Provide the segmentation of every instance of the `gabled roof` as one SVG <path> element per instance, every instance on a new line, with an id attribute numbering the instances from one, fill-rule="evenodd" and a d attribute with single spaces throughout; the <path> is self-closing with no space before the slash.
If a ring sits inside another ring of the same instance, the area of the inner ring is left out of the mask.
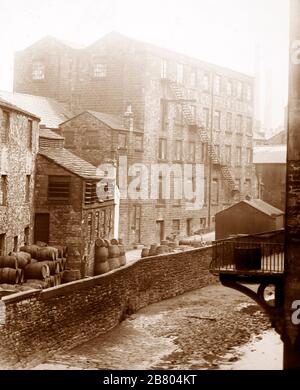
<path id="1" fill-rule="evenodd" d="M 63 138 L 61 135 L 59 135 L 53 131 L 49 129 L 45 128 L 40 128 L 39 136 L 40 138 L 53 139 L 60 140 L 64 140 L 64 136 Z"/>
<path id="2" fill-rule="evenodd" d="M 44 147 L 39 150 L 39 154 L 43 156 L 57 164 L 63 168 L 76 175 L 84 179 L 96 180 L 100 180 L 101 178 L 97 172 L 97 168 L 91 164 L 77 156 L 68 150 L 63 148 L 48 148 Z"/>
<path id="3" fill-rule="evenodd" d="M 35 119 L 39 120 L 41 119 L 37 116 L 27 111 L 26 111 L 19 107 L 13 104 L 12 104 L 4 99 L 0 97 L 0 106 L 8 109 L 14 111 L 18 112 Z"/>
<path id="4" fill-rule="evenodd" d="M 41 119 L 40 124 L 45 126 L 49 128 L 58 128 L 59 124 L 65 121 L 69 118 L 73 116 L 71 112 L 67 109 L 65 105 L 51 98 L 26 94 L 11 92 L 4 91 L 0 91 L 0 97 L 10 103 L 19 107 L 23 110 L 30 112 Z"/>
<path id="5" fill-rule="evenodd" d="M 123 122 L 122 117 L 121 115 L 102 113 L 104 112 L 98 112 L 90 110 L 86 110 L 69 119 L 62 123 L 60 124 L 62 125 L 86 113 L 90 114 L 91 115 L 98 120 L 103 123 L 107 126 L 114 130 L 117 130 L 124 131 L 128 132 L 130 130 L 123 126 Z M 136 133 L 143 133 L 143 131 L 134 128 L 133 132 Z"/>
<path id="6" fill-rule="evenodd" d="M 284 215 L 283 211 L 260 199 L 252 199 L 250 200 L 244 200 L 234 204 L 219 212 L 215 214 L 217 215 L 226 212 L 230 209 L 231 209 L 235 208 L 244 203 L 251 207 L 252 207 L 265 214 L 271 217 L 274 217 Z"/>
<path id="7" fill-rule="evenodd" d="M 284 164 L 286 163 L 287 149 L 286 145 L 264 145 L 262 146 L 258 146 L 254 147 L 253 152 L 253 160 L 254 164 Z"/>

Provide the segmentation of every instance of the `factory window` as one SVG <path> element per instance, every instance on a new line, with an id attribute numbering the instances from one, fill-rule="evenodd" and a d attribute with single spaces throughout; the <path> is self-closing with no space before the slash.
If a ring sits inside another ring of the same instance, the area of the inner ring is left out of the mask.
<path id="1" fill-rule="evenodd" d="M 179 235 L 180 233 L 180 220 L 178 219 L 174 219 L 172 222 L 172 233 L 176 235 Z"/>
<path id="2" fill-rule="evenodd" d="M 211 203 L 215 205 L 217 205 L 219 202 L 219 186 L 218 179 L 214 179 L 212 180 L 211 189 Z"/>
<path id="3" fill-rule="evenodd" d="M 190 107 L 193 121 L 195 122 L 197 119 L 197 107 L 195 105 L 191 105 Z"/>
<path id="4" fill-rule="evenodd" d="M 226 118 L 226 131 L 227 133 L 231 133 L 232 131 L 232 113 L 228 112 L 227 111 Z"/>
<path id="5" fill-rule="evenodd" d="M 164 194 L 163 182 L 163 178 L 161 174 L 159 177 L 158 188 L 158 204 L 163 205 L 165 205 L 166 200 Z"/>
<path id="6" fill-rule="evenodd" d="M 135 150 L 138 151 L 142 151 L 143 149 L 143 135 L 140 134 L 136 134 L 135 137 L 134 141 L 135 143 Z"/>
<path id="7" fill-rule="evenodd" d="M 205 143 L 201 143 L 200 146 L 200 162 L 202 163 L 206 162 L 207 156 L 207 144 Z"/>
<path id="8" fill-rule="evenodd" d="M 177 82 L 181 84 L 183 84 L 184 78 L 184 68 L 183 64 L 177 64 Z"/>
<path id="9" fill-rule="evenodd" d="M 204 178 L 204 206 L 207 205 L 207 190 L 208 188 L 207 183 L 208 185 L 207 181 L 207 178 Z"/>
<path id="10" fill-rule="evenodd" d="M 236 166 L 239 167 L 242 165 L 242 148 L 240 147 L 236 147 Z"/>
<path id="11" fill-rule="evenodd" d="M 206 130 L 209 128 L 209 108 L 203 108 L 203 123 Z"/>
<path id="12" fill-rule="evenodd" d="M 203 75 L 203 90 L 206 92 L 208 92 L 210 88 L 209 86 L 210 80 L 210 78 L 209 73 L 208 75 L 207 73 Z"/>
<path id="13" fill-rule="evenodd" d="M 18 236 L 14 236 L 14 241 L 13 252 L 17 252 L 18 250 Z"/>
<path id="14" fill-rule="evenodd" d="M 5 175 L 1 175 L 0 178 L 0 206 L 5 206 L 7 203 L 7 176 Z"/>
<path id="15" fill-rule="evenodd" d="M 6 235 L 4 234 L 0 234 L 0 255 L 4 255 L 5 253 L 5 239 Z"/>
<path id="16" fill-rule="evenodd" d="M 45 66 L 43 62 L 41 61 L 34 61 L 32 65 L 32 79 L 35 80 L 44 80 L 45 78 Z"/>
<path id="17" fill-rule="evenodd" d="M 48 200 L 51 201 L 67 201 L 69 200 L 70 192 L 70 176 L 48 176 Z"/>
<path id="18" fill-rule="evenodd" d="M 96 131 L 88 131 L 86 134 L 86 136 L 87 146 L 94 147 L 99 145 L 99 139 L 98 132 Z"/>
<path id="19" fill-rule="evenodd" d="M 176 142 L 175 140 L 175 152 L 174 150 L 175 160 L 178 161 L 182 161 L 183 155 L 183 142 L 181 140 L 177 140 Z"/>
<path id="20" fill-rule="evenodd" d="M 196 154 L 196 146 L 195 142 L 191 141 L 190 143 L 189 141 L 189 152 L 188 154 L 190 163 L 191 162 L 195 162 Z"/>
<path id="21" fill-rule="evenodd" d="M 245 191 L 247 195 L 251 195 L 251 179 L 246 179 L 245 182 Z"/>
<path id="22" fill-rule="evenodd" d="M 232 90 L 233 92 L 232 83 L 229 79 L 227 82 L 227 96 L 232 96 Z"/>
<path id="23" fill-rule="evenodd" d="M 242 134 L 242 129 L 243 119 L 242 115 L 237 115 L 236 120 L 236 133 L 238 134 Z"/>
<path id="24" fill-rule="evenodd" d="M 32 148 L 32 144 L 33 130 L 33 122 L 32 120 L 28 120 L 27 125 L 27 146 L 30 150 Z"/>
<path id="25" fill-rule="evenodd" d="M 205 229 L 206 227 L 206 218 L 200 218 L 200 229 Z"/>
<path id="26" fill-rule="evenodd" d="M 220 145 L 219 144 L 215 144 L 214 147 L 215 152 L 218 159 L 220 158 Z"/>
<path id="27" fill-rule="evenodd" d="M 251 117 L 247 117 L 247 134 L 251 136 L 252 136 L 253 128 L 253 122 Z"/>
<path id="28" fill-rule="evenodd" d="M 107 75 L 107 64 L 99 62 L 95 60 L 93 64 L 93 77 L 98 79 L 103 78 L 105 78 Z"/>
<path id="29" fill-rule="evenodd" d="M 221 112 L 217 110 L 215 110 L 214 115 L 214 130 L 219 131 L 220 131 L 221 127 Z"/>
<path id="30" fill-rule="evenodd" d="M 241 189 L 241 179 L 235 179 L 235 184 L 236 188 L 240 193 Z"/>
<path id="31" fill-rule="evenodd" d="M 85 184 L 85 198 L 84 200 L 86 205 L 95 203 L 99 201 L 98 195 L 97 192 L 97 183 L 93 182 L 90 182 L 86 181 Z M 104 190 L 105 192 L 105 189 Z M 99 194 L 100 196 L 100 193 Z"/>
<path id="32" fill-rule="evenodd" d="M 180 104 L 177 104 L 175 108 L 175 122 L 177 125 L 181 125 L 183 124 L 183 120 L 182 107 Z"/>
<path id="33" fill-rule="evenodd" d="M 225 145 L 225 159 L 226 165 L 231 165 L 231 145 Z"/>
<path id="34" fill-rule="evenodd" d="M 160 138 L 159 141 L 159 159 L 164 160 L 168 159 L 167 158 L 167 141 L 166 139 Z"/>
<path id="35" fill-rule="evenodd" d="M 7 111 L 2 111 L 2 115 L 1 128 L 1 133 L 0 142 L 5 143 L 8 141 L 8 136 L 10 124 L 10 113 Z"/>
<path id="36" fill-rule="evenodd" d="M 25 188 L 25 201 L 27 204 L 30 200 L 30 183 L 31 177 L 30 175 L 26 175 Z"/>
<path id="37" fill-rule="evenodd" d="M 247 164 L 252 164 L 253 157 L 251 156 L 253 155 L 252 150 L 251 148 L 247 148 Z"/>
<path id="38" fill-rule="evenodd" d="M 118 136 L 118 148 L 121 149 L 126 149 L 127 147 L 127 135 L 124 133 L 119 133 Z"/>

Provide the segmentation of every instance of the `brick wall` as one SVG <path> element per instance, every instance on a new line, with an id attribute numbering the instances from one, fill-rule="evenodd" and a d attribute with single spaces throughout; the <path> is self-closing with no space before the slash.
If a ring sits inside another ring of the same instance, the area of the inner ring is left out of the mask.
<path id="1" fill-rule="evenodd" d="M 211 247 L 192 250 L 178 254 L 171 254 L 141 259 L 122 268 L 101 276 L 89 278 L 41 291 L 20 293 L 5 297 L 0 302 L 1 311 L 0 326 L 0 360 L 2 367 L 26 367 L 36 364 L 48 354 L 49 356 L 63 349 L 71 348 L 89 339 L 105 333 L 114 327 L 128 315 L 150 304 L 179 295 L 187 291 L 203 287 L 216 281 L 208 272 L 208 266 L 211 259 Z"/>

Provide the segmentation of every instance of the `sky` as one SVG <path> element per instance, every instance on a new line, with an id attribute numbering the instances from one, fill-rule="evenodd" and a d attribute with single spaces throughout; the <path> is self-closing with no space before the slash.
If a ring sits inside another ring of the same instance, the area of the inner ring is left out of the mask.
<path id="1" fill-rule="evenodd" d="M 274 128 L 284 123 L 284 107 L 287 101 L 288 59 L 289 0 L 25 0 L 0 0 L 0 90 L 12 90 L 14 52 L 25 48 L 37 40 L 47 35 L 52 35 L 61 39 L 87 45 L 95 41 L 110 31 L 117 31 L 131 37 L 190 55 L 194 57 L 258 77 L 259 83 L 256 114 L 265 126 Z"/>

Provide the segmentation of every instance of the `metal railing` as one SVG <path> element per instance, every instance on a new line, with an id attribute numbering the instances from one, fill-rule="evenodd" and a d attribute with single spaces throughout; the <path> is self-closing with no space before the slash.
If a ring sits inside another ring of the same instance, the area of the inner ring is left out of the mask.
<path id="1" fill-rule="evenodd" d="M 280 274 L 284 272 L 284 244 L 276 242 L 250 242 L 231 239 L 213 242 L 213 250 L 212 261 L 210 265 L 210 272 L 216 275 L 223 273 L 234 273 L 239 275 L 262 274 Z"/>

